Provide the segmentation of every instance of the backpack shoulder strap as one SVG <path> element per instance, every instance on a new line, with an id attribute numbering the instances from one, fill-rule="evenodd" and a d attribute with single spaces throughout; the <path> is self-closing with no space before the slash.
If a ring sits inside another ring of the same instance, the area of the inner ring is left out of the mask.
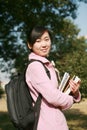
<path id="1" fill-rule="evenodd" d="M 35 61 L 37 61 L 41 63 L 45 69 L 46 72 L 49 78 L 51 79 L 51 76 L 49 71 L 42 61 L 33 59 L 32 58 L 29 62 L 29 64 Z"/>

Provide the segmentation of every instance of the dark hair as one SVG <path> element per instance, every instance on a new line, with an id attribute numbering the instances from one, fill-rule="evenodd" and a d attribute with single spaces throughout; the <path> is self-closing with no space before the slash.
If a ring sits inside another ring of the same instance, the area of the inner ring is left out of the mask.
<path id="1" fill-rule="evenodd" d="M 31 45 L 29 46 L 33 46 L 33 45 L 36 41 L 37 39 L 41 37 L 44 33 L 44 32 L 48 32 L 49 35 L 52 40 L 52 37 L 50 32 L 47 28 L 40 26 L 35 26 L 35 27 L 31 29 L 28 33 L 27 38 L 27 42 Z"/>

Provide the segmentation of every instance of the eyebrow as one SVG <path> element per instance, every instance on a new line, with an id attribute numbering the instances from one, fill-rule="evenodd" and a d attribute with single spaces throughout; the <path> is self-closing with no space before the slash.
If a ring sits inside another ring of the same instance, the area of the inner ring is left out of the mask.
<path id="1" fill-rule="evenodd" d="M 49 34 L 48 36 L 43 37 L 45 38 L 50 38 Z"/>
<path id="2" fill-rule="evenodd" d="M 43 38 L 50 38 L 50 36 L 46 36 Z M 37 38 L 36 42 L 38 39 L 42 39 L 40 38 L 42 37 L 38 38 Z"/>

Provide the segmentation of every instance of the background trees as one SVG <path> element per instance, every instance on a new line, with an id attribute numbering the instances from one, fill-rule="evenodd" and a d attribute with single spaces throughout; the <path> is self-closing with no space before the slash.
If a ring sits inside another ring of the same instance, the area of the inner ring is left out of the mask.
<path id="1" fill-rule="evenodd" d="M 77 17 L 76 16 L 76 12 L 78 8 L 79 3 L 82 1 L 82 2 L 86 2 L 86 0 L 76 0 L 78 1 L 70 0 L 66 0 L 68 1 L 62 0 L 53 0 L 55 1 L 49 0 L 36 0 L 25 0 L 14 0 L 16 1 L 8 0 L 0 0 L 0 59 L 1 63 L 0 66 L 1 70 L 7 71 L 12 74 L 12 69 L 15 68 L 17 72 L 23 70 L 27 62 L 27 59 L 29 51 L 26 44 L 26 35 L 29 29 L 33 26 L 37 24 L 46 26 L 51 30 L 53 37 L 53 44 L 51 54 L 49 58 L 54 60 L 56 63 L 57 67 L 61 72 L 61 76 L 65 70 L 70 72 L 71 74 L 75 73 L 79 75 L 84 81 L 85 79 L 85 86 L 86 86 L 86 82 L 85 78 L 87 77 L 86 72 L 84 69 L 86 65 L 85 63 L 87 60 L 86 58 L 87 52 L 86 50 L 87 48 L 85 39 L 78 39 L 77 37 L 80 30 L 73 24 L 72 19 Z M 78 73 L 77 68 L 78 66 L 79 71 Z"/>

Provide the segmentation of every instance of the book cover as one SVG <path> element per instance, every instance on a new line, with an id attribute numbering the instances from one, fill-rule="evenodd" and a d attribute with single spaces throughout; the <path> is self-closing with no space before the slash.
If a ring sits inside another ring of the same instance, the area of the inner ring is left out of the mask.
<path id="1" fill-rule="evenodd" d="M 69 81 L 71 78 L 70 74 L 66 72 L 65 72 L 61 81 L 59 88 L 59 90 L 67 94 L 70 94 L 71 91 L 70 90 Z M 74 75 L 72 78 L 76 83 L 80 81 L 81 79 L 77 76 Z"/>

